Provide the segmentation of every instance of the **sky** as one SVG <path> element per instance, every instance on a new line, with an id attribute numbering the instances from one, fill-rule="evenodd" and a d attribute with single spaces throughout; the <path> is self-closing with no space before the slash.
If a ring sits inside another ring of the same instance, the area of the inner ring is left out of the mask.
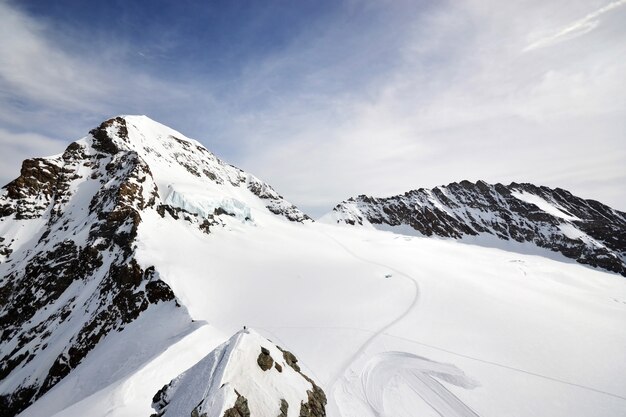
<path id="1" fill-rule="evenodd" d="M 360 194 L 387 196 L 422 187 L 431 187 L 465 179 L 495 183 L 524 182 L 563 188 L 626 212 L 626 0 L 524 0 L 503 2 L 498 0 L 258 1 L 163 0 L 87 2 L 79 0 L 0 0 L 0 182 L 4 184 L 17 176 L 24 158 L 56 154 L 106 119 L 119 114 L 144 114 L 198 140 L 221 158 L 261 178 L 309 214 L 318 217 L 346 198 Z"/>

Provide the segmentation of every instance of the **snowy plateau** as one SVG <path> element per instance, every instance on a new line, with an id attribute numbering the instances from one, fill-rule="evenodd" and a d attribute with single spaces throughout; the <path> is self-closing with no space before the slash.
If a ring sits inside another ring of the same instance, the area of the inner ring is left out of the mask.
<path id="1" fill-rule="evenodd" d="M 258 178 L 220 160 L 200 143 L 144 116 L 120 116 L 104 122 L 57 156 L 25 160 L 20 175 L 0 191 L 0 416 L 189 417 L 377 417 L 626 416 L 626 214 L 562 190 L 526 184 L 457 183 L 380 199 L 361 195 L 341 203 L 316 222 Z"/>

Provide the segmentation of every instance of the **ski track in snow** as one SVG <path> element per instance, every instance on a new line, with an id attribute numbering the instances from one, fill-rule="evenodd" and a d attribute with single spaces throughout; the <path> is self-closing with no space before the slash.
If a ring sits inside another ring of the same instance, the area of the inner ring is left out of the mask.
<path id="1" fill-rule="evenodd" d="M 535 372 L 530 371 L 516 367 L 472 356 L 436 346 L 416 340 L 388 333 L 384 333 L 385 336 L 399 339 L 429 348 L 474 361 L 512 371 L 521 373 L 543 379 L 593 392 L 626 401 L 626 397 L 624 396 L 589 386 L 565 380 Z"/>
<path id="2" fill-rule="evenodd" d="M 384 352 L 374 356 L 368 363 L 362 374 L 361 379 L 366 400 L 378 417 L 386 415 L 383 400 L 384 392 L 393 378 L 399 376 L 406 386 L 425 401 L 429 406 L 441 416 L 450 417 L 480 417 L 474 411 L 455 396 L 435 378 L 440 378 L 454 385 L 470 389 L 478 385 L 464 375 L 462 371 L 454 365 L 436 362 L 419 356 L 404 352 Z"/>
<path id="3" fill-rule="evenodd" d="M 340 241 L 324 232 L 323 233 L 353 257 L 363 262 L 388 269 L 409 280 L 414 285 L 415 293 L 412 301 L 403 312 L 391 321 L 373 333 L 356 351 L 352 356 L 345 361 L 345 363 L 331 380 L 329 386 L 332 390 L 339 379 L 348 369 L 352 363 L 358 359 L 375 339 L 403 319 L 417 306 L 419 299 L 419 285 L 416 279 L 405 273 L 387 265 L 364 258 L 354 252 Z"/>

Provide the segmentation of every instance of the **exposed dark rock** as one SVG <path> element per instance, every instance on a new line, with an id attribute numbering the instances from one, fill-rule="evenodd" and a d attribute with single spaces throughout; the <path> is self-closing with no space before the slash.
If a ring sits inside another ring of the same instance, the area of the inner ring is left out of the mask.
<path id="1" fill-rule="evenodd" d="M 77 142 L 72 142 L 66 149 L 62 157 L 65 160 L 79 159 L 83 159 L 87 158 L 87 156 L 84 151 L 85 151 L 84 146 L 83 146 Z M 89 164 L 85 166 L 90 166 Z"/>
<path id="2" fill-rule="evenodd" d="M 300 373 L 301 370 L 298 364 L 297 365 L 298 359 L 291 352 L 281 349 L 283 348 L 278 347 L 281 351 L 283 353 L 283 357 L 286 363 L 297 372 Z"/>
<path id="3" fill-rule="evenodd" d="M 126 122 L 122 117 L 117 117 L 106 121 L 96 128 L 88 132 L 94 137 L 93 148 L 104 153 L 111 154 L 117 154 L 120 150 L 108 133 L 107 129 L 113 126 L 117 125 L 117 134 L 122 138 L 128 139 L 128 131 L 126 126 Z"/>
<path id="4" fill-rule="evenodd" d="M 222 181 L 218 181 L 218 178 L 216 174 L 206 169 L 202 171 L 203 172 L 207 178 L 208 178 L 213 181 L 220 183 Z"/>
<path id="5" fill-rule="evenodd" d="M 298 222 L 302 222 L 312 220 L 309 216 L 302 212 L 295 206 L 286 202 L 271 186 L 262 182 L 255 178 L 251 178 L 248 183 L 248 189 L 260 198 L 267 201 L 266 208 L 271 212 L 285 217 L 291 221 Z"/>
<path id="6" fill-rule="evenodd" d="M 212 224 L 207 218 L 200 223 L 199 227 L 204 233 L 209 234 L 210 232 L 210 228 Z"/>
<path id="7" fill-rule="evenodd" d="M 225 209 L 220 206 L 221 207 L 216 207 L 214 210 L 214 216 L 219 216 L 224 215 L 233 216 L 234 218 L 234 214 L 229 212 L 225 211 Z"/>
<path id="8" fill-rule="evenodd" d="M 309 382 L 312 384 L 312 390 L 307 390 L 308 400 L 309 401 L 301 403 L 300 413 L 300 417 L 325 417 L 326 414 L 325 409 L 327 402 L 326 396 L 322 389 L 309 377 L 301 372 L 301 369 L 297 363 L 298 359 L 292 353 L 277 346 L 279 350 L 283 353 L 283 357 L 286 363 L 293 369 Z"/>
<path id="9" fill-rule="evenodd" d="M 170 206 L 170 205 L 161 204 L 157 206 L 157 211 L 161 217 L 164 217 L 166 212 L 167 213 L 173 218 L 178 220 L 179 219 L 183 217 L 183 213 L 187 213 L 184 209 L 177 207 Z"/>
<path id="10" fill-rule="evenodd" d="M 15 214 L 16 219 L 30 219 L 39 217 L 43 212 L 55 193 L 55 189 L 60 179 L 61 173 L 61 167 L 53 160 L 41 158 L 26 159 L 22 164 L 20 176 L 5 186 L 9 201 L 0 205 L 0 217 L 5 217 Z"/>
<path id="11" fill-rule="evenodd" d="M 28 356 L 28 352 L 21 352 L 23 353 L 16 354 L 8 360 L 4 362 L 0 366 L 0 379 L 4 378 L 14 369 L 24 361 Z"/>
<path id="12" fill-rule="evenodd" d="M 294 205 L 289 205 L 285 206 L 284 204 L 279 205 L 269 204 L 266 207 L 269 211 L 277 215 L 281 215 L 292 221 L 301 223 L 305 221 L 313 221 L 309 216 L 302 212 Z"/>
<path id="13" fill-rule="evenodd" d="M 288 403 L 285 399 L 281 399 L 280 412 L 280 414 L 276 417 L 287 417 L 288 413 L 289 404 Z"/>
<path id="14" fill-rule="evenodd" d="M 248 403 L 239 388 L 244 388 L 239 384 L 245 384 L 249 387 L 258 387 L 258 393 L 270 395 L 262 401 L 269 403 L 277 400 L 274 393 L 276 389 L 292 390 L 294 384 L 293 373 L 290 369 L 287 373 L 271 372 L 276 365 L 276 359 L 271 358 L 272 348 L 265 348 L 276 345 L 250 330 L 243 330 L 235 335 L 200 361 L 196 365 L 175 378 L 154 396 L 152 406 L 157 411 L 154 417 L 167 416 L 173 417 L 188 413 L 193 408 L 193 416 L 201 417 L 206 413 L 213 414 L 222 412 L 224 406 L 228 407 L 229 403 L 223 404 L 220 399 L 236 397 L 235 405 L 224 412 L 224 417 L 240 417 L 250 415 Z M 277 347 L 282 353 L 289 366 L 307 382 L 299 393 L 303 401 L 297 401 L 292 412 L 309 417 L 325 417 L 326 397 L 322 389 L 310 378 L 301 372 L 294 355 Z M 283 397 L 274 409 L 272 416 L 286 417 L 290 406 Z M 240 355 L 240 351 L 257 352 L 260 346 L 261 351 L 257 359 L 257 364 L 247 362 L 248 355 Z M 263 371 L 271 371 L 260 376 L 254 373 L 252 367 L 259 365 Z M 261 410 L 252 409 L 252 414 L 257 415 Z M 248 390 L 244 395 L 253 395 Z M 215 369 L 220 369 L 216 376 Z M 227 372 L 230 368 L 235 372 Z"/>
<path id="15" fill-rule="evenodd" d="M 191 150 L 192 146 L 192 144 L 187 141 L 181 139 L 174 136 L 169 136 L 171 139 L 175 141 L 180 145 L 187 150 Z"/>
<path id="16" fill-rule="evenodd" d="M 241 395 L 235 390 L 236 395 L 237 393 L 237 398 L 233 407 L 225 411 L 224 417 L 250 417 L 250 411 L 248 407 L 248 403 L 246 398 Z M 198 417 L 206 417 L 205 415 L 201 415 Z M 193 417 L 193 411 L 192 414 Z"/>
<path id="17" fill-rule="evenodd" d="M 263 347 L 261 347 L 261 352 L 257 358 L 257 362 L 260 368 L 264 371 L 271 369 L 274 363 L 274 361 L 270 354 L 269 350 Z"/>
<path id="18" fill-rule="evenodd" d="M 18 390 L 11 395 L 0 395 L 0 417 L 14 417 L 20 413 L 25 408 L 23 404 L 28 404 L 30 400 L 35 394 L 36 389 L 32 387 L 26 387 Z"/>
<path id="19" fill-rule="evenodd" d="M 18 199 L 40 194 L 50 197 L 54 192 L 54 188 L 61 168 L 56 164 L 45 158 L 26 159 L 22 164 L 20 176 L 5 186 L 7 190 L 9 199 Z"/>
<path id="20" fill-rule="evenodd" d="M 176 299 L 174 294 L 170 287 L 161 280 L 157 280 L 155 281 L 151 281 L 146 284 L 146 294 L 149 302 L 153 304 L 163 301 L 163 302 L 170 301 L 175 301 Z"/>
<path id="21" fill-rule="evenodd" d="M 327 403 L 327 399 L 323 390 L 313 383 L 313 390 L 307 390 L 308 397 L 308 401 L 301 403 L 300 413 L 300 417 L 326 417 L 325 407 Z"/>
<path id="22" fill-rule="evenodd" d="M 177 220 L 183 220 L 197 225 L 200 230 L 209 235 L 212 226 L 218 225 L 221 223 L 213 216 L 203 217 L 178 207 L 174 207 L 166 204 L 159 204 L 156 208 L 157 213 L 162 217 L 165 217 L 166 213 L 171 217 Z"/>
<path id="23" fill-rule="evenodd" d="M 152 403 L 152 407 L 156 410 L 158 410 L 158 412 L 151 415 L 150 417 L 160 417 L 164 414 L 166 406 L 170 403 L 167 398 L 167 391 L 171 384 L 166 384 L 153 396 Z"/>

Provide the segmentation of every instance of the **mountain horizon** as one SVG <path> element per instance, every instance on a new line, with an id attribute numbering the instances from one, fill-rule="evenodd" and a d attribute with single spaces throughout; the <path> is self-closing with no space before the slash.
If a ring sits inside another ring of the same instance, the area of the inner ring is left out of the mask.
<path id="1" fill-rule="evenodd" d="M 388 198 L 361 196 L 343 201 L 319 221 L 314 221 L 260 179 L 219 159 L 198 142 L 145 116 L 124 116 L 108 119 L 56 156 L 24 160 L 20 176 L 2 188 L 0 196 L 0 355 L 0 416 L 153 415 L 211 412 L 230 416 L 281 415 L 331 416 L 405 414 L 410 410 L 465 416 L 500 414 L 517 410 L 527 396 L 535 396 L 546 387 L 566 402 L 553 403 L 549 397 L 536 403 L 553 415 L 583 415 L 601 405 L 608 415 L 618 416 L 625 397 L 622 371 L 610 361 L 579 363 L 579 359 L 601 349 L 603 357 L 618 359 L 626 342 L 620 325 L 626 306 L 623 237 L 626 230 L 624 213 L 560 189 L 514 183 L 508 186 L 465 181 L 431 189 L 418 189 Z M 225 341 L 245 327 L 256 335 L 223 360 Z M 597 344 L 575 344 L 579 334 L 592 335 Z M 513 389 L 523 394 L 512 400 L 503 394 Z M 390 380 L 397 380 L 399 391 L 390 388 Z M 202 396 L 196 385 L 207 384 Z"/>

